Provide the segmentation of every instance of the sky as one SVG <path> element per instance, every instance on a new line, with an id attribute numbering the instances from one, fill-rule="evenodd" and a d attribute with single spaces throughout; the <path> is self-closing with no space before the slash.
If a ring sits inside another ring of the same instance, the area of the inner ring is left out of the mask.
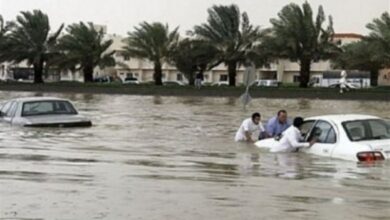
<path id="1" fill-rule="evenodd" d="M 277 13 L 286 5 L 292 2 L 302 4 L 305 0 L 288 1 L 290 0 L 0 0 L 0 13 L 5 20 L 14 20 L 17 15 L 22 11 L 39 9 L 48 14 L 51 22 L 52 29 L 57 29 L 63 22 L 67 25 L 81 21 L 88 22 L 92 22 L 96 24 L 106 25 L 108 33 L 121 35 L 125 36 L 127 32 L 132 31 L 135 26 L 144 21 L 151 22 L 159 21 L 168 24 L 171 28 L 179 26 L 181 33 L 185 33 L 196 25 L 206 22 L 207 16 L 207 9 L 214 5 L 218 5 L 237 4 L 242 12 L 246 10 L 252 23 L 264 28 L 270 26 L 269 19 L 277 17 Z M 334 28 L 337 33 L 350 33 L 367 34 L 366 24 L 378 17 L 384 12 L 390 10 L 390 0 L 307 0 L 316 12 L 319 5 L 323 6 L 326 15 L 332 15 L 334 23 Z"/>

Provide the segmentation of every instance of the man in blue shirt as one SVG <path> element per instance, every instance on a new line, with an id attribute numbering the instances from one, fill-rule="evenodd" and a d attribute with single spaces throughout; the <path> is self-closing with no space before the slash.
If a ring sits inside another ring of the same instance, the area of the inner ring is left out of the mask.
<path id="1" fill-rule="evenodd" d="M 268 122 L 266 126 L 266 135 L 268 135 L 268 137 L 274 137 L 281 134 L 284 131 L 291 125 L 291 122 L 288 121 L 287 114 L 286 110 L 279 110 L 276 116 L 268 120 Z"/>

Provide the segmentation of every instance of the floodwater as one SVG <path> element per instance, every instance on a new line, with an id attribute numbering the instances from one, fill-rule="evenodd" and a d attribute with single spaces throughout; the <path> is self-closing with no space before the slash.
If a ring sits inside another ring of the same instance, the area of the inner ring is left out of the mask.
<path id="1" fill-rule="evenodd" d="M 265 119 L 272 116 L 281 108 L 287 109 L 291 116 L 308 116 L 332 113 L 364 113 L 387 117 L 390 106 L 389 102 L 301 100 L 285 99 L 254 99 L 245 112 L 237 98 L 168 97 L 74 94 L 48 94 L 0 92 L 0 100 L 16 97 L 36 95 L 52 95 L 71 99 L 82 113 L 92 118 L 94 127 L 81 129 L 27 129 L 0 124 L 0 219 L 65 219 L 69 220 L 104 219 L 120 220 L 125 219 L 183 219 L 187 220 L 210 219 L 325 219 L 370 219 L 381 220 L 390 219 L 390 161 L 367 165 L 334 159 L 323 158 L 304 154 L 273 154 L 257 149 L 253 145 L 233 143 L 234 134 L 241 121 L 255 111 L 260 111 Z"/>

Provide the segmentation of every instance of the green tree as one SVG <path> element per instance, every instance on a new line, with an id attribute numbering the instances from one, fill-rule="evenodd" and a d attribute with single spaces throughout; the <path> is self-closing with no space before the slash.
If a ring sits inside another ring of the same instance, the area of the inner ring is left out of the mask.
<path id="1" fill-rule="evenodd" d="M 327 27 L 323 29 L 323 25 L 326 19 L 322 6 L 319 6 L 317 16 L 313 20 L 313 12 L 309 3 L 305 2 L 300 9 L 299 5 L 292 3 L 284 7 L 278 14 L 278 18 L 272 19 L 270 21 L 272 25 L 271 34 L 267 37 L 266 42 L 268 49 L 275 57 L 288 59 L 292 61 L 297 61 L 300 65 L 300 87 L 307 87 L 310 77 L 311 64 L 320 60 L 326 60 L 334 56 L 339 49 L 337 45 L 333 40 L 334 31 L 331 16 L 329 16 L 329 23 Z"/>
<path id="2" fill-rule="evenodd" d="M 194 85 L 195 74 L 198 73 L 203 75 L 204 71 L 210 68 L 214 64 L 217 51 L 214 47 L 207 42 L 200 40 L 192 40 L 187 38 L 179 42 L 173 49 L 170 58 L 170 62 L 174 64 L 180 72 L 184 73 L 185 77 L 189 80 L 189 85 Z"/>
<path id="3" fill-rule="evenodd" d="M 0 14 L 0 41 L 3 39 L 6 32 L 8 28 L 6 24 L 5 23 L 5 22 L 2 16 Z M 0 43 L 1 45 L 1 41 Z"/>
<path id="4" fill-rule="evenodd" d="M 63 29 L 63 25 L 52 35 L 49 34 L 50 30 L 49 17 L 39 10 L 35 10 L 31 12 L 27 11 L 23 12 L 16 18 L 16 22 L 11 25 L 9 32 L 5 34 L 5 38 L 2 44 L 0 54 L 0 61 L 8 61 L 18 63 L 26 60 L 29 65 L 33 65 L 34 71 L 34 83 L 43 83 L 42 75 L 46 62 L 56 53 L 55 48 L 57 38 Z"/>
<path id="5" fill-rule="evenodd" d="M 59 56 L 56 63 L 62 68 L 81 70 L 84 76 L 84 82 L 93 82 L 93 74 L 94 68 L 98 66 L 102 68 L 109 66 L 115 66 L 115 61 L 113 57 L 114 51 L 108 51 L 109 47 L 112 45 L 113 41 L 104 39 L 105 34 L 102 29 L 98 30 L 93 23 L 86 24 L 82 22 L 70 25 L 66 28 L 67 34 L 60 38 L 59 41 L 58 48 L 62 51 L 62 55 Z"/>
<path id="6" fill-rule="evenodd" d="M 381 68 L 382 68 L 382 64 L 378 58 L 377 52 L 378 50 L 377 46 L 370 42 L 365 39 L 361 41 L 350 43 L 345 45 L 341 47 L 341 52 L 335 56 L 332 60 L 333 65 L 337 68 L 346 69 L 353 69 L 371 71 L 371 85 L 377 85 L 378 73 Z"/>
<path id="7" fill-rule="evenodd" d="M 128 38 L 125 40 L 126 46 L 124 47 L 125 53 L 131 57 L 146 59 L 154 63 L 154 79 L 156 85 L 162 85 L 162 64 L 168 61 L 174 45 L 176 45 L 179 37 L 178 28 L 176 28 L 172 31 L 170 31 L 168 26 L 161 23 L 151 23 L 143 22 L 132 32 L 128 32 Z"/>
<path id="8" fill-rule="evenodd" d="M 206 41 L 217 49 L 217 59 L 220 63 L 224 63 L 228 67 L 229 85 L 232 86 L 236 86 L 236 72 L 237 67 L 245 62 L 253 56 L 248 56 L 248 55 L 261 40 L 262 34 L 259 27 L 250 24 L 248 16 L 245 12 L 241 14 L 237 5 L 231 5 L 227 6 L 214 6 L 208 10 L 208 14 L 209 14 L 207 22 L 194 27 L 194 33 L 198 38 Z"/>
<path id="9" fill-rule="evenodd" d="M 390 68 L 390 16 L 388 12 L 384 12 L 381 17 L 375 19 L 370 23 L 365 26 L 371 31 L 366 39 L 371 44 L 370 48 L 373 48 L 374 52 L 372 58 L 372 60 L 376 62 L 381 64 L 381 67 L 386 68 Z"/>

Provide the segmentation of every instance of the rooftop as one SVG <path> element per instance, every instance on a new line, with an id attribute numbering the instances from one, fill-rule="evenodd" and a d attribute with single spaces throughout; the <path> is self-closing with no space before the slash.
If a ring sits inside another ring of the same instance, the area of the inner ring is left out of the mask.
<path id="1" fill-rule="evenodd" d="M 335 114 L 333 115 L 326 115 L 310 117 L 306 119 L 316 120 L 322 119 L 323 120 L 338 122 L 350 121 L 355 120 L 374 119 L 379 119 L 379 117 L 370 115 L 354 114 Z"/>

